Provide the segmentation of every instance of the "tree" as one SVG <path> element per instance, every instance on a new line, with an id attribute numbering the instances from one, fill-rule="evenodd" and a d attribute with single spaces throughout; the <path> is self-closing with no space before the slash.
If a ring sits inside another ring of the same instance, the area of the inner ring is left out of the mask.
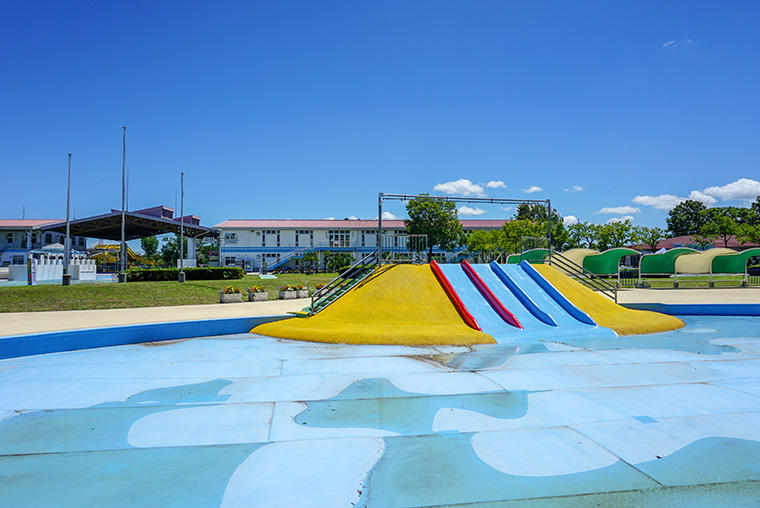
<path id="1" fill-rule="evenodd" d="M 728 242 L 731 236 L 735 235 L 738 231 L 738 226 L 735 220 L 731 217 L 727 215 L 718 215 L 702 228 L 706 228 L 708 235 L 712 235 L 724 242 L 724 247 L 728 248 Z"/>
<path id="2" fill-rule="evenodd" d="M 567 227 L 568 237 L 568 248 L 587 248 L 592 249 L 596 247 L 597 240 L 600 226 L 586 222 L 580 222 Z"/>
<path id="3" fill-rule="evenodd" d="M 303 255 L 301 259 L 301 265 L 302 269 L 309 271 L 313 271 L 318 265 L 319 261 L 319 255 L 317 251 L 312 251 Z"/>
<path id="4" fill-rule="evenodd" d="M 456 206 L 453 201 L 445 201 L 422 196 L 411 200 L 407 203 L 406 208 L 409 219 L 405 220 L 406 229 L 409 234 L 427 234 L 428 252 L 428 261 L 432 260 L 432 253 L 434 246 L 439 246 L 442 250 L 447 251 L 455 249 L 463 240 L 463 231 L 457 215 Z"/>
<path id="5" fill-rule="evenodd" d="M 155 236 L 148 236 L 140 239 L 141 247 L 143 251 L 145 257 L 154 261 L 157 257 L 159 246 L 159 239 Z"/>
<path id="6" fill-rule="evenodd" d="M 755 225 L 760 225 L 760 196 L 757 196 L 756 200 L 750 205 L 750 211 L 751 211 L 748 223 Z"/>
<path id="7" fill-rule="evenodd" d="M 737 240 L 742 244 L 749 243 L 760 244 L 760 223 L 756 224 L 744 224 L 738 227 L 737 232 Z"/>
<path id="8" fill-rule="evenodd" d="M 668 229 L 674 236 L 691 235 L 699 233 L 700 229 L 707 221 L 706 212 L 707 208 L 702 202 L 694 200 L 686 200 L 675 207 L 668 213 L 667 223 Z"/>
<path id="9" fill-rule="evenodd" d="M 603 251 L 612 248 L 623 247 L 631 243 L 634 239 L 632 234 L 633 230 L 633 226 L 630 220 L 610 223 L 600 226 L 598 238 L 598 248 Z"/>
<path id="10" fill-rule="evenodd" d="M 633 230 L 634 241 L 638 241 L 648 246 L 652 251 L 656 251 L 659 241 L 666 237 L 666 232 L 664 229 L 655 227 L 651 228 L 647 227 L 638 227 Z"/>
<path id="11" fill-rule="evenodd" d="M 539 204 L 522 203 L 516 207 L 515 216 L 515 220 L 528 220 L 537 224 L 543 225 L 543 231 L 539 231 L 533 236 L 538 236 L 545 237 L 547 233 L 546 225 L 547 215 L 547 207 Z M 556 250 L 563 250 L 568 244 L 569 236 L 562 217 L 557 209 L 552 208 L 551 217 L 551 231 L 552 247 Z"/>
<path id="12" fill-rule="evenodd" d="M 522 238 L 527 237 L 545 237 L 546 230 L 545 223 L 536 222 L 526 219 L 517 219 L 505 223 L 500 230 L 500 234 L 496 237 L 498 248 L 501 252 L 508 253 L 520 252 Z"/>
<path id="13" fill-rule="evenodd" d="M 481 257 L 493 259 L 497 258 L 500 253 L 499 244 L 499 237 L 501 231 L 495 231 L 475 230 L 468 234 L 465 241 L 469 251 Z"/>
<path id="14" fill-rule="evenodd" d="M 179 257 L 179 235 L 171 235 L 163 239 L 163 246 L 162 244 L 160 255 L 165 265 L 176 268 Z M 183 251 L 187 256 L 187 244 L 188 238 L 184 236 Z"/>
<path id="15" fill-rule="evenodd" d="M 352 254 L 345 252 L 326 252 L 324 255 L 324 262 L 325 266 L 329 271 L 336 272 L 340 269 L 348 266 L 352 264 L 354 260 Z"/>

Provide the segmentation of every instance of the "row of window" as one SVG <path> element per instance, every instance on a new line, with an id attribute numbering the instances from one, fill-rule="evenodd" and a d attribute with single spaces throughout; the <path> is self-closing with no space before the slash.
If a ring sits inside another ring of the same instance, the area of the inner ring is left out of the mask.
<path id="1" fill-rule="evenodd" d="M 350 230 L 328 230 L 328 241 L 330 246 L 337 247 L 350 247 Z M 281 246 L 281 241 L 280 230 L 265 230 L 257 232 L 257 236 L 261 234 L 261 246 Z M 307 245 L 314 246 L 314 234 L 313 230 L 295 230 L 295 246 L 298 247 Z M 369 240 L 376 244 L 376 230 L 361 230 L 361 246 L 364 247 L 368 246 Z M 223 238 L 226 243 L 237 243 L 237 233 L 233 232 L 225 232 Z M 400 232 L 393 232 L 398 234 Z"/>
<path id="2" fill-rule="evenodd" d="M 82 237 L 72 237 L 72 245 L 78 245 L 82 247 L 86 247 L 86 238 Z M 53 233 L 44 233 L 44 245 L 48 245 L 54 243 Z M 14 245 L 14 233 L 6 233 L 6 245 Z M 20 236 L 19 246 L 25 246 L 27 241 L 27 232 Z M 32 233 L 32 244 L 38 243 L 39 237 L 37 233 Z M 63 243 L 65 239 L 65 236 L 61 235 L 55 240 Z"/>

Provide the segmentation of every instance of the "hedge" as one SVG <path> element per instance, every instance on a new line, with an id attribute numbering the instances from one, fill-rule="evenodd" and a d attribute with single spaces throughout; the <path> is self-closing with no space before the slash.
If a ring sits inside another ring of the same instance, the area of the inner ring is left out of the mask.
<path id="1" fill-rule="evenodd" d="M 184 268 L 186 280 L 206 280 L 239 279 L 244 276 L 244 272 L 242 268 L 238 267 L 210 267 L 206 268 Z M 179 277 L 179 269 L 171 268 L 162 268 L 160 269 L 130 269 L 126 271 L 128 282 L 147 281 L 177 281 Z"/>

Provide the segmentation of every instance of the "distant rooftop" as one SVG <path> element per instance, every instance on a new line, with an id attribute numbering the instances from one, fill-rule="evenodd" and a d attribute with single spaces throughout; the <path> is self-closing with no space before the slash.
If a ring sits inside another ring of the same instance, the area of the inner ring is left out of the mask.
<path id="1" fill-rule="evenodd" d="M 346 229 L 373 229 L 377 227 L 377 220 L 346 219 L 342 220 L 324 219 L 229 219 L 213 227 L 218 228 L 245 228 L 249 229 L 270 228 L 323 228 Z M 460 221 L 464 229 L 498 229 L 508 220 L 470 219 Z M 404 220 L 382 220 L 383 228 L 396 228 L 401 229 L 405 228 Z"/>
<path id="2" fill-rule="evenodd" d="M 5 229 L 23 229 L 34 228 L 46 224 L 60 222 L 62 219 L 0 219 L 0 228 Z"/>

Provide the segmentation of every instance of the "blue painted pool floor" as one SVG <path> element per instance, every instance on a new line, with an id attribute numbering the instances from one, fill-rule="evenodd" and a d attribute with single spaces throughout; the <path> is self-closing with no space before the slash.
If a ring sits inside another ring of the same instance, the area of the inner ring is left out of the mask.
<path id="1" fill-rule="evenodd" d="M 687 327 L 671 333 L 615 338 L 566 338 L 470 347 L 352 346 L 285 341 L 245 334 L 61 353 L 0 361 L 0 498 L 4 506 L 443 506 L 755 506 L 760 496 L 760 317 L 686 317 Z"/>

